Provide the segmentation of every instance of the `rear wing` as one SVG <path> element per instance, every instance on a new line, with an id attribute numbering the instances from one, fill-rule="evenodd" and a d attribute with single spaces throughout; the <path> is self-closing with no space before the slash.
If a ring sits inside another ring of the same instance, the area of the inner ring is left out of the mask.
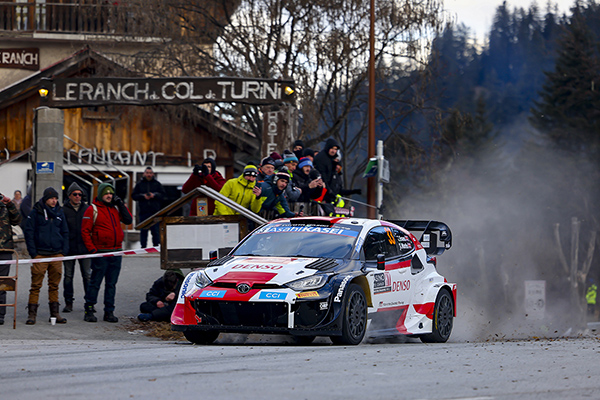
<path id="1" fill-rule="evenodd" d="M 415 232 L 422 232 L 419 240 L 428 254 L 433 255 L 441 255 L 446 250 L 451 248 L 452 244 L 452 234 L 450 228 L 444 223 L 436 221 L 397 220 L 390 220 L 389 222 L 393 223 L 415 234 Z"/>

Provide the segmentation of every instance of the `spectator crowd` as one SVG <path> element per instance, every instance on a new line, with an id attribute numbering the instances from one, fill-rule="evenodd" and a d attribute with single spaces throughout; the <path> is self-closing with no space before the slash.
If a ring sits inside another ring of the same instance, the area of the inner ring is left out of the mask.
<path id="1" fill-rule="evenodd" d="M 122 256 L 84 258 L 73 260 L 50 260 L 66 256 L 122 251 L 124 234 L 121 224 L 128 225 L 133 221 L 132 215 L 122 199 L 118 197 L 112 184 L 106 182 L 99 185 L 96 196 L 89 205 L 84 199 L 84 190 L 76 183 L 71 184 L 66 191 L 67 199 L 60 205 L 57 189 L 50 187 L 44 189 L 41 199 L 33 204 L 30 190 L 24 198 L 19 190 L 15 191 L 12 199 L 0 194 L 0 260 L 12 259 L 13 240 L 12 228 L 16 226 L 22 229 L 30 258 L 46 261 L 33 263 L 31 269 L 31 286 L 29 291 L 27 325 L 36 325 L 41 289 L 47 275 L 49 316 L 61 325 L 68 322 L 60 313 L 59 288 L 62 279 L 64 304 L 63 314 L 73 312 L 75 299 L 74 277 L 77 263 L 83 280 L 84 321 L 94 323 L 98 320 L 95 315 L 100 286 L 104 281 L 103 320 L 112 323 L 119 322 L 114 314 L 116 289 L 122 262 Z M 304 215 L 303 204 L 318 204 L 318 215 L 336 215 L 336 207 L 344 207 L 343 195 L 360 194 L 360 190 L 343 189 L 340 146 L 334 139 L 328 139 L 320 153 L 305 147 L 302 141 L 296 140 L 291 149 L 279 154 L 274 152 L 260 161 L 246 165 L 240 176 L 227 180 L 220 174 L 214 158 L 207 158 L 193 168 L 191 175 L 182 187 L 182 193 L 186 194 L 201 186 L 207 186 L 241 206 L 268 219 Z M 152 286 L 140 308 L 140 321 L 168 321 L 183 277 L 180 272 L 167 271 Z M 132 193 L 132 199 L 138 202 L 140 221 L 149 218 L 161 209 L 165 191 L 151 167 L 147 167 Z M 196 195 L 192 202 L 189 214 L 195 216 L 238 214 L 235 210 L 222 202 Z M 146 248 L 150 234 L 153 246 L 160 245 L 159 226 L 155 224 L 140 231 L 141 248 Z M 8 276 L 10 265 L 0 265 L 0 276 Z M 4 323 L 6 307 L 0 306 L 0 326 Z M 6 293 L 0 290 L 0 304 L 6 304 Z"/>

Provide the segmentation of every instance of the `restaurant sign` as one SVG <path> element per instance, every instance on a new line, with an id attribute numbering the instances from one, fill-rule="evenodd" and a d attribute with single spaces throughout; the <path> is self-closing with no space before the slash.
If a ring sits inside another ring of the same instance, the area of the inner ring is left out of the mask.
<path id="1" fill-rule="evenodd" d="M 8 68 L 32 70 L 39 70 L 39 48 L 9 48 L 7 49 L 0 49 L 0 68 Z"/>
<path id="2" fill-rule="evenodd" d="M 294 82 L 290 80 L 256 79 L 223 77 L 182 77 L 180 78 L 71 78 L 42 80 L 42 86 L 49 90 L 48 95 L 42 98 L 42 104 L 53 108 L 71 108 L 120 104 L 137 105 L 200 103 L 229 102 L 263 105 L 283 103 L 291 103 L 295 101 L 293 92 Z"/>

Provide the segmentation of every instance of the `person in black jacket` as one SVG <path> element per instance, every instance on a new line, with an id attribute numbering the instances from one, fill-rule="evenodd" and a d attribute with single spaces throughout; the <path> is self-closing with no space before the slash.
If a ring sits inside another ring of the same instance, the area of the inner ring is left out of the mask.
<path id="1" fill-rule="evenodd" d="M 28 252 L 33 259 L 38 258 L 61 257 L 69 252 L 69 235 L 67 222 L 62 208 L 58 203 L 58 193 L 53 187 L 49 187 L 44 190 L 42 198 L 35 204 L 24 225 L 24 234 Z M 62 273 L 62 261 L 57 261 L 33 263 L 31 267 L 31 285 L 28 306 L 29 313 L 26 325 L 32 325 L 36 323 L 39 295 L 46 272 L 48 273 L 48 288 L 50 315 L 57 318 L 56 323 L 67 323 L 66 319 L 61 317 L 59 313 L 59 289 Z"/>
<path id="2" fill-rule="evenodd" d="M 154 172 L 151 167 L 147 167 L 144 172 L 143 177 L 135 186 L 132 195 L 132 199 L 139 202 L 139 222 L 143 221 L 159 211 L 162 207 L 162 201 L 165 196 L 165 191 L 161 183 L 155 179 Z M 148 229 L 152 234 L 152 242 L 155 247 L 160 244 L 159 225 L 156 223 L 149 228 L 141 229 L 140 234 L 140 243 L 142 248 L 146 248 L 148 237 Z"/>
<path id="3" fill-rule="evenodd" d="M 81 234 L 81 226 L 84 213 L 89 206 L 83 199 L 83 189 L 74 181 L 69 187 L 67 191 L 67 199 L 64 204 L 63 209 L 67 221 L 69 232 L 69 251 L 68 255 L 79 255 L 88 253 Z M 77 260 L 64 260 L 63 294 L 65 301 L 65 306 L 62 311 L 66 313 L 73 311 L 74 294 L 73 281 L 76 261 L 78 260 L 83 282 L 84 294 L 85 296 L 90 281 L 91 273 L 91 259 L 86 258 Z"/>
<path id="4" fill-rule="evenodd" d="M 144 322 L 152 320 L 157 321 L 169 321 L 176 304 L 179 291 L 184 278 L 181 270 L 167 270 L 162 277 L 155 281 L 146 296 L 146 301 L 139 306 L 141 312 L 138 316 L 139 320 Z"/>
<path id="5" fill-rule="evenodd" d="M 339 193 L 332 193 L 332 182 L 335 172 L 335 160 L 338 156 L 337 152 L 340 148 L 339 144 L 332 138 L 327 140 L 323 150 L 318 153 L 314 158 L 313 163 L 314 167 L 320 174 L 325 185 L 330 193 L 335 196 Z"/>

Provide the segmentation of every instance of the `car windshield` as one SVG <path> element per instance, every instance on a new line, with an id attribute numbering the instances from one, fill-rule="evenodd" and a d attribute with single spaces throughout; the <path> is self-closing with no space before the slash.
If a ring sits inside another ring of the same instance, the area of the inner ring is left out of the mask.
<path id="1" fill-rule="evenodd" d="M 239 246 L 232 255 L 238 256 L 245 255 L 287 257 L 305 257 L 342 259 L 348 257 L 362 227 L 338 224 L 332 226 L 294 225 L 287 223 L 272 223 L 256 231 Z"/>

